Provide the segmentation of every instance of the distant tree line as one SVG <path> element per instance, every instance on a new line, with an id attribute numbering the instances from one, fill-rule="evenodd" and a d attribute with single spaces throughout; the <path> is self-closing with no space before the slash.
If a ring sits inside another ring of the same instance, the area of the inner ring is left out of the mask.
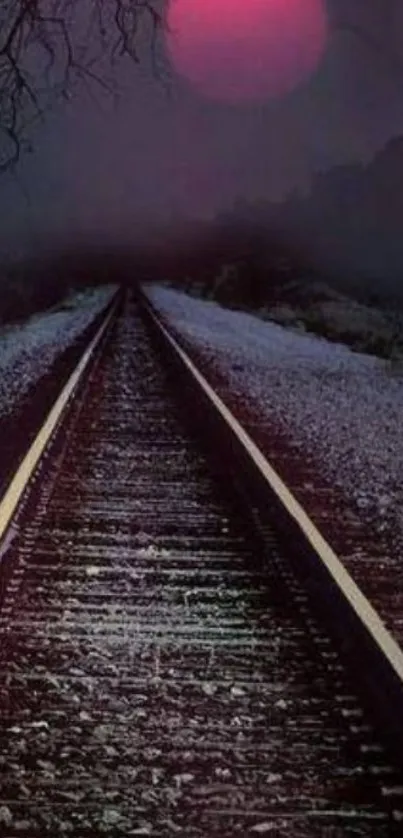
<path id="1" fill-rule="evenodd" d="M 289 197 L 279 209 L 275 223 L 295 241 L 315 255 L 315 264 L 348 285 L 355 285 L 365 291 L 403 298 L 403 163 L 403 137 L 398 137 L 391 140 L 374 158 L 368 165 L 358 164 L 338 166 L 326 172 L 318 173 L 313 180 L 309 194 L 301 196 L 295 194 Z"/>
<path id="2" fill-rule="evenodd" d="M 108 248 L 96 242 L 68 242 L 36 257 L 4 267 L 0 274 L 0 321 L 14 319 L 59 301 L 70 288 L 96 283 L 115 282 L 132 285 L 139 280 L 162 280 L 175 284 L 191 292 L 215 299 L 227 305 L 255 310 L 284 299 L 284 288 L 297 281 L 299 286 L 321 280 L 366 302 L 403 303 L 403 190 L 399 187 L 403 180 L 403 138 L 395 138 L 366 165 L 339 166 L 316 175 L 307 194 L 293 193 L 281 203 L 237 201 L 231 209 L 218 215 L 213 222 L 188 221 L 180 226 L 153 231 L 141 245 L 129 242 L 111 243 Z"/>
<path id="3" fill-rule="evenodd" d="M 43 265 L 36 260 L 29 259 L 9 264 L 3 264 L 0 273 L 0 324 L 24 320 L 35 312 L 49 308 L 59 302 L 70 291 L 71 281 L 58 281 L 50 271 L 43 271 Z"/>
<path id="4" fill-rule="evenodd" d="M 358 164 L 338 166 L 314 176 L 307 194 L 292 193 L 281 203 L 237 201 L 230 211 L 217 217 L 213 225 L 201 226 L 193 236 L 178 240 L 170 253 L 166 248 L 161 270 L 162 276 L 207 296 L 211 296 L 227 304 L 257 308 L 276 298 L 285 282 L 321 279 L 346 292 L 352 293 L 365 302 L 375 302 L 380 299 L 403 303 L 403 190 L 399 187 L 403 182 L 403 138 L 399 137 L 390 141 L 368 165 Z"/>
<path id="5" fill-rule="evenodd" d="M 112 242 L 106 245 L 100 241 L 89 240 L 78 243 L 74 240 L 66 240 L 33 255 L 3 263 L 0 267 L 0 324 L 24 320 L 32 314 L 63 303 L 64 299 L 72 292 L 95 285 L 112 284 L 134 287 L 140 279 L 154 278 L 162 273 L 161 253 L 156 260 L 152 243 L 136 244 L 132 243 Z"/>

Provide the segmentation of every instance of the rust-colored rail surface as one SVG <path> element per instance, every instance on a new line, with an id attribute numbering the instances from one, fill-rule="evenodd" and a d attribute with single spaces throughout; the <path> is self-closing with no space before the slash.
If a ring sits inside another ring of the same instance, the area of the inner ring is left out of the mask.
<path id="1" fill-rule="evenodd" d="M 401 835 L 403 816 L 403 782 L 375 734 L 334 644 L 311 613 L 307 597 L 269 527 L 264 549 L 233 489 L 218 481 L 187 424 L 135 303 L 128 300 L 85 389 L 79 395 L 19 515 L 13 538 L 2 557 L 3 599 L 0 615 L 0 726 L 1 732 L 0 835 L 30 838 L 150 835 L 157 837 L 207 838 L 264 835 L 292 838 L 384 838 Z"/>

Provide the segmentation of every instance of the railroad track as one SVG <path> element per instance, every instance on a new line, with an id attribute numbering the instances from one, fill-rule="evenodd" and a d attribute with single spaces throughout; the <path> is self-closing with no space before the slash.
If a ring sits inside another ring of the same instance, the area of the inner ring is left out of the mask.
<path id="1" fill-rule="evenodd" d="M 357 691 L 353 677 L 335 641 L 314 614 L 309 595 L 294 572 L 274 519 L 257 530 L 242 498 L 219 465 L 208 458 L 171 382 L 176 365 L 159 355 L 153 334 L 137 301 L 127 300 L 73 399 L 50 443 L 28 486 L 14 487 L 15 507 L 3 527 L 0 680 L 0 837 L 151 835 L 160 838 L 177 835 L 195 838 L 267 835 L 291 838 L 340 838 L 348 836 L 397 836 L 403 834 L 403 778 Z"/>

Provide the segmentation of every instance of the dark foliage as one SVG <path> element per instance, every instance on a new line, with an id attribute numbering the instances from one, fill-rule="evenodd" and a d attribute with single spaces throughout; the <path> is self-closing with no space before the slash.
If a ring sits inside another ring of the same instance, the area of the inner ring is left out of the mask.
<path id="1" fill-rule="evenodd" d="M 390 142 L 368 165 L 339 166 L 314 176 L 308 195 L 293 193 L 282 204 L 237 202 L 232 211 L 218 217 L 213 225 L 200 227 L 198 234 L 177 242 L 171 253 L 166 252 L 162 278 L 193 288 L 228 305 L 256 308 L 282 297 L 283 286 L 295 280 L 300 282 L 320 279 L 368 304 L 391 303 L 403 304 L 403 192 L 400 187 L 403 180 L 403 138 L 398 137 Z"/>
<path id="2" fill-rule="evenodd" d="M 132 283 L 136 277 L 144 275 L 144 258 L 140 250 L 132 248 L 123 249 L 116 247 L 103 248 L 89 244 L 79 246 L 72 244 L 11 265 L 3 266 L 0 281 L 0 323 L 23 320 L 35 312 L 49 308 L 60 303 L 70 291 L 93 285 L 109 283 L 125 284 Z"/>

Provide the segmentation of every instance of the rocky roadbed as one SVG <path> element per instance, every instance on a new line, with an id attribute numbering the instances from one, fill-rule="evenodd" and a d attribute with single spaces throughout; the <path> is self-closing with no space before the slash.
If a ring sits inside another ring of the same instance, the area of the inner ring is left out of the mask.
<path id="1" fill-rule="evenodd" d="M 73 294 L 56 308 L 37 315 L 22 323 L 5 326 L 0 329 L 0 490 L 4 488 L 19 459 L 34 435 L 85 347 L 101 316 L 116 290 L 116 286 L 105 286 Z"/>
<path id="2" fill-rule="evenodd" d="M 403 482 L 403 439 L 400 431 L 403 412 L 403 378 L 391 375 L 388 363 L 374 357 L 354 352 L 344 346 L 311 336 L 296 333 L 248 314 L 225 309 L 214 303 L 196 299 L 164 287 L 148 286 L 147 293 L 158 311 L 205 373 L 210 381 L 262 448 L 272 463 L 311 515 L 370 599 L 375 602 L 386 624 L 403 641 L 403 568 L 401 560 L 403 549 Z"/>

